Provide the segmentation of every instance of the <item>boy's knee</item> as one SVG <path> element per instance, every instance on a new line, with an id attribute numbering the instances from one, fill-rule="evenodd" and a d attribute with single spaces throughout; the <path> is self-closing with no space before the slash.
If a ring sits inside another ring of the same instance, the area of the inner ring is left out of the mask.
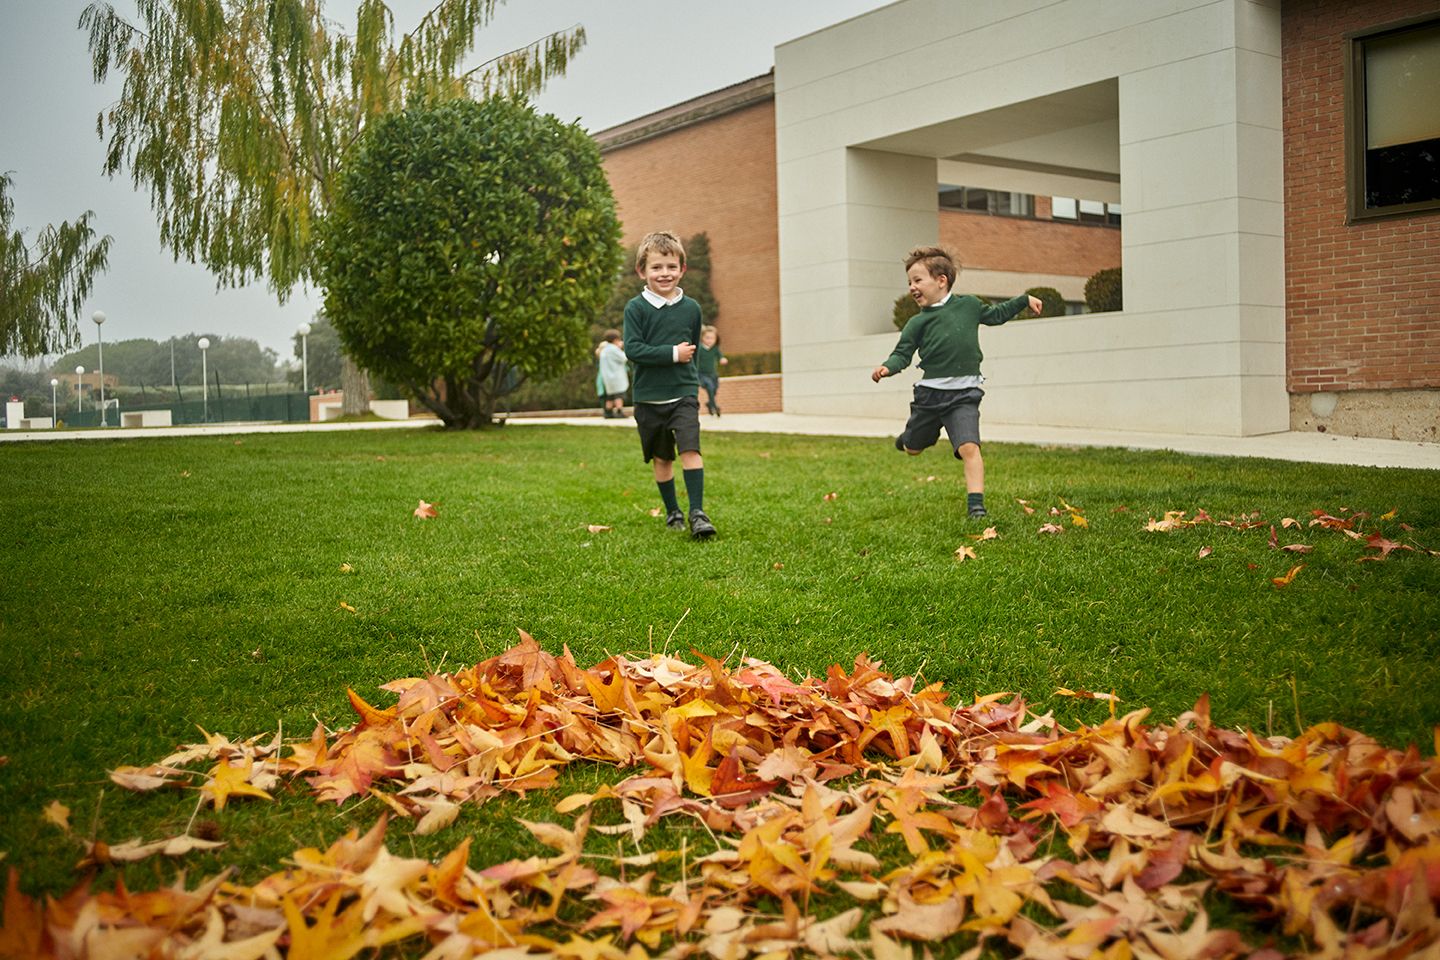
<path id="1" fill-rule="evenodd" d="M 956 450 L 956 454 L 962 459 L 971 459 L 980 455 L 980 448 L 978 444 L 971 442 L 967 442 L 961 444 Z"/>

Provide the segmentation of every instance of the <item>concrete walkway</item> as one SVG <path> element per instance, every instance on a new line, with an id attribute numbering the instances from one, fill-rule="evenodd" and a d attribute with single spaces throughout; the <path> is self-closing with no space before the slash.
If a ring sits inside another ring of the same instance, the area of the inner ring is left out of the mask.
<path id="1" fill-rule="evenodd" d="M 1198 436 L 986 423 L 982 432 L 986 441 L 1069 447 L 1113 447 L 1144 450 L 1165 450 L 1198 455 L 1255 457 L 1302 462 L 1440 470 L 1440 444 L 1291 432 L 1249 437 Z M 0 430 L 0 443 L 21 441 L 135 439 L 153 437 L 403 429 L 426 428 L 439 423 L 426 417 L 401 421 L 377 421 L 309 423 L 222 423 L 199 426 L 51 431 Z M 703 432 L 744 432 L 832 436 L 893 437 L 903 424 L 895 418 L 851 418 L 762 413 L 703 418 Z M 605 420 L 597 416 L 514 417 L 509 420 L 510 427 L 557 424 L 633 430 L 633 420 Z"/>

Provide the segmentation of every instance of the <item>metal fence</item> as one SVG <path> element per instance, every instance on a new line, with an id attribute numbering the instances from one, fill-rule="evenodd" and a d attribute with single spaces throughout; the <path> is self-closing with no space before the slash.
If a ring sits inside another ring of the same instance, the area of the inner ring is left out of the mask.
<path id="1" fill-rule="evenodd" d="M 244 395 L 228 387 L 225 392 L 211 394 L 207 401 L 203 398 L 180 400 L 166 403 L 155 400 L 132 404 L 122 400 L 118 409 L 109 404 L 105 413 L 106 425 L 119 427 L 121 413 L 149 410 L 170 410 L 173 426 L 232 421 L 309 421 L 309 395 L 301 392 Z M 101 412 L 93 407 L 88 407 L 81 412 L 60 410 L 60 419 L 68 427 L 95 427 L 101 425 Z"/>

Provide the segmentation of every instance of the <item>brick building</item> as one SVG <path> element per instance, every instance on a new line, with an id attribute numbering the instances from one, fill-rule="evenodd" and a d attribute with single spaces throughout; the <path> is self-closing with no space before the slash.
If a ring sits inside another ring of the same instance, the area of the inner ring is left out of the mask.
<path id="1" fill-rule="evenodd" d="M 1124 309 L 1027 321 L 985 331 L 988 418 L 1002 422 L 1242 436 L 1294 429 L 1428 441 L 1440 440 L 1440 35 L 1436 0 L 999 0 L 901 0 L 777 47 L 775 71 L 597 134 L 630 244 L 656 226 L 709 234 L 726 352 L 783 352 L 783 409 L 801 414 L 904 416 L 909 373 L 872 390 L 865 374 L 894 341 L 889 309 L 899 293 L 897 257 L 915 243 L 945 242 L 965 261 L 959 289 L 991 297 L 1046 285 L 1079 302 L 1085 278 L 1102 267 L 1124 265 Z"/>
<path id="2" fill-rule="evenodd" d="M 1280 6 L 1284 94 L 1286 365 L 1292 428 L 1436 441 L 1440 422 L 1440 221 L 1434 191 L 1440 148 L 1440 11 L 1433 0 L 1392 0 L 1358 3 L 1337 0 L 1287 0 Z M 1362 171 L 1364 145 L 1347 139 L 1346 110 L 1365 94 L 1350 85 L 1367 45 L 1399 43 L 1407 56 L 1428 48 L 1427 119 L 1431 151 L 1430 203 L 1384 205 L 1399 209 L 1364 210 L 1360 183 L 1346 178 Z"/>

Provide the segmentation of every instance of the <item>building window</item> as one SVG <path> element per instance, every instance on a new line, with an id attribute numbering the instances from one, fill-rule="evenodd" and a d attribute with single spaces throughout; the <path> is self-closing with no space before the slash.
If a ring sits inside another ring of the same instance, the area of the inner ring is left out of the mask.
<path id="1" fill-rule="evenodd" d="M 1034 217 L 1034 197 L 1030 194 L 999 191 L 949 184 L 939 184 L 939 208 L 1005 216 Z"/>
<path id="2" fill-rule="evenodd" d="M 1348 35 L 1349 49 L 1346 127 L 1349 213 L 1351 220 L 1440 209 L 1440 19 L 1431 18 Z"/>
<path id="3" fill-rule="evenodd" d="M 1085 223 L 1119 226 L 1121 222 L 1121 205 L 1098 201 L 1063 197 L 1052 197 L 1052 218 L 1056 220 L 1069 220 Z"/>

